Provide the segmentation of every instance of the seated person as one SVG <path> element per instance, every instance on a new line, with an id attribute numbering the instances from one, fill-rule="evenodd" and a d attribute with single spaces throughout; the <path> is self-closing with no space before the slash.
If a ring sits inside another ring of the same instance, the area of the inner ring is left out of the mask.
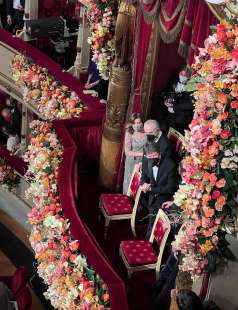
<path id="1" fill-rule="evenodd" d="M 147 137 L 147 141 L 150 142 L 154 142 L 157 144 L 160 151 L 160 154 L 163 160 L 166 157 L 171 157 L 172 153 L 172 149 L 169 141 L 165 135 L 164 136 L 157 121 L 155 120 L 149 119 L 151 120 L 147 120 L 144 124 L 144 131 Z"/>
<path id="2" fill-rule="evenodd" d="M 99 84 L 98 87 L 98 96 L 100 99 L 100 103 L 102 103 L 106 104 L 107 102 L 108 90 L 109 84 L 109 80 L 107 80 L 101 79 Z"/>
<path id="3" fill-rule="evenodd" d="M 101 77 L 100 79 L 99 71 L 98 71 L 96 63 L 92 61 L 91 60 L 88 69 L 88 77 L 87 81 L 85 85 L 86 93 L 96 94 L 98 92 L 98 88 L 100 81 Z"/>
<path id="4" fill-rule="evenodd" d="M 203 305 L 200 299 L 192 290 L 186 289 L 181 289 L 177 291 L 172 289 L 171 293 L 171 305 L 170 309 L 187 310 L 209 310 L 207 309 L 219 310 L 219 307 L 212 301 L 206 301 Z"/>
<path id="5" fill-rule="evenodd" d="M 179 74 L 179 79 L 176 85 L 168 94 L 165 99 L 164 103 L 168 110 L 168 127 L 172 127 L 177 130 L 184 135 L 184 130 L 188 128 L 188 126 L 192 120 L 193 114 L 193 99 L 190 95 L 186 90 L 186 84 L 189 77 L 188 73 L 183 69 Z"/>
<path id="6" fill-rule="evenodd" d="M 7 142 L 7 150 L 13 153 L 15 152 L 20 141 L 20 139 L 18 135 L 17 136 L 16 132 L 11 129 L 7 129 L 7 133 L 8 137 Z"/>
<path id="7" fill-rule="evenodd" d="M 8 108 L 5 108 L 1 111 L 1 115 L 3 119 L 3 126 L 16 132 L 19 137 L 21 134 L 21 115 L 20 110 L 19 110 L 17 101 L 14 101 L 14 105 L 12 109 Z"/>
<path id="8" fill-rule="evenodd" d="M 155 283 L 153 286 L 153 304 L 152 309 L 155 310 L 159 309 L 168 310 L 170 306 L 170 296 L 171 290 L 175 288 L 175 284 L 176 278 L 178 271 L 178 260 L 176 255 L 172 252 L 168 258 L 165 264 L 165 265 L 160 272 L 159 277 L 159 278 Z"/>
<path id="9" fill-rule="evenodd" d="M 12 299 L 13 295 L 6 285 L 2 282 L 0 282 L 0 300 L 1 310 L 13 310 L 13 307 L 11 302 L 9 301 Z"/>
<path id="10" fill-rule="evenodd" d="M 146 201 L 145 206 L 149 214 L 149 222 L 147 230 L 147 238 L 151 237 L 150 236 L 154 221 L 157 213 L 162 204 L 167 201 L 170 200 L 176 190 L 177 190 L 179 182 L 179 177 L 176 164 L 168 157 L 162 157 L 160 151 L 158 143 L 157 142 L 147 143 L 145 150 L 145 155 L 142 160 L 142 166 L 141 187 L 142 191 L 147 195 L 143 198 L 147 200 Z"/>

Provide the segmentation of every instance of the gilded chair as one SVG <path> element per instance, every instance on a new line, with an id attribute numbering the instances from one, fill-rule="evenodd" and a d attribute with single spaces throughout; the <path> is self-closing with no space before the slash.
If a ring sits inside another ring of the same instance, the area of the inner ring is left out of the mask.
<path id="1" fill-rule="evenodd" d="M 104 236 L 106 240 L 109 225 L 111 221 L 115 221 L 122 220 L 131 219 L 133 208 L 138 204 L 140 196 L 141 191 L 138 191 L 140 187 L 140 183 L 141 173 L 139 172 L 137 167 L 135 167 L 132 174 L 128 190 L 127 195 L 121 194 L 102 194 L 100 198 L 99 205 L 100 210 L 105 219 Z"/>
<path id="2" fill-rule="evenodd" d="M 177 154 L 182 155 L 182 154 L 185 149 L 186 143 L 185 144 L 185 139 L 183 135 L 174 129 L 175 128 L 170 127 L 168 133 L 167 137 L 169 140 L 170 141 L 176 155 Z"/>
<path id="3" fill-rule="evenodd" d="M 149 240 L 130 240 L 122 241 L 120 245 L 119 253 L 127 269 L 129 279 L 133 273 L 139 271 L 151 269 L 156 269 L 156 275 L 158 275 L 160 270 L 162 258 L 164 250 L 168 237 L 171 228 L 169 219 L 165 213 L 160 209 L 157 214 Z M 158 247 L 159 253 L 155 248 L 154 243 Z"/>

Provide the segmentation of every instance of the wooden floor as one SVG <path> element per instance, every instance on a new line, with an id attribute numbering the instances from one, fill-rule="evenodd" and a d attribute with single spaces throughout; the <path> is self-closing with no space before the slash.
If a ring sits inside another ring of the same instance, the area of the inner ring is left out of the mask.
<path id="1" fill-rule="evenodd" d="M 0 210 L 0 222 L 10 230 L 30 249 L 30 245 L 28 239 L 28 234 L 26 230 L 20 226 L 20 225 L 4 212 Z M 15 272 L 16 268 L 11 262 L 5 254 L 0 250 L 0 276 L 7 276 L 11 275 Z M 31 289 L 29 286 L 32 294 L 32 310 L 45 310 L 43 306 L 41 304 L 38 298 L 35 294 Z"/>

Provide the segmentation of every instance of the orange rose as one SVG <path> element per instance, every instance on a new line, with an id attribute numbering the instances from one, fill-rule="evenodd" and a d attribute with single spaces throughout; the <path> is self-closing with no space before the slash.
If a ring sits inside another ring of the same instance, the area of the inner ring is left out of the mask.
<path id="1" fill-rule="evenodd" d="M 216 182 L 216 187 L 221 188 L 225 186 L 226 182 L 224 178 L 222 179 L 220 179 L 220 180 Z"/>
<path id="2" fill-rule="evenodd" d="M 219 102 L 224 103 L 222 104 L 226 104 L 228 100 L 227 95 L 223 93 L 221 93 L 217 96 L 219 97 L 217 98 Z"/>
<path id="3" fill-rule="evenodd" d="M 238 101 L 234 100 L 231 102 L 231 108 L 234 109 L 238 108 Z"/>
<path id="4" fill-rule="evenodd" d="M 223 207 L 224 206 L 226 202 L 226 198 L 222 195 L 217 199 L 217 201 L 215 205 L 215 209 L 218 211 L 222 211 Z"/>
<path id="5" fill-rule="evenodd" d="M 219 116 L 221 117 L 219 117 L 221 121 L 223 121 L 227 119 L 228 117 L 228 112 L 224 112 Z"/>
<path id="6" fill-rule="evenodd" d="M 202 207 L 205 217 L 211 217 L 215 214 L 215 210 L 205 206 L 203 206 L 203 209 Z"/>

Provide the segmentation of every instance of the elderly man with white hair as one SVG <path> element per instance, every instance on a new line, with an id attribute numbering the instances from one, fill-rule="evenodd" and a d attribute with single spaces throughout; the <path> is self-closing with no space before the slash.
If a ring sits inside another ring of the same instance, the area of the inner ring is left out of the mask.
<path id="1" fill-rule="evenodd" d="M 166 136 L 165 137 L 160 129 L 158 122 L 155 120 L 149 119 L 151 120 L 147 120 L 144 124 L 144 131 L 146 134 L 148 142 L 154 142 L 157 144 L 161 154 L 162 159 L 164 159 L 166 157 L 171 157 L 172 153 L 172 150 L 169 142 Z"/>

